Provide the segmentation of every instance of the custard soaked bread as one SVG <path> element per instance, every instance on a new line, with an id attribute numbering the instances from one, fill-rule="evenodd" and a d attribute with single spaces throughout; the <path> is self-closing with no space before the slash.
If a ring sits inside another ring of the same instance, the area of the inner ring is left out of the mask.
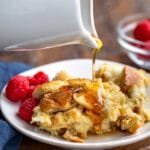
<path id="1" fill-rule="evenodd" d="M 120 69 L 107 65 L 103 65 L 96 73 L 96 80 L 94 81 L 87 79 L 79 79 L 67 74 L 68 73 L 62 72 L 57 74 L 53 81 L 48 82 L 43 84 L 35 89 L 33 93 L 34 98 L 40 99 L 40 103 L 34 110 L 32 118 L 32 123 L 35 123 L 39 128 L 48 132 L 53 135 L 62 137 L 70 141 L 77 142 L 83 142 L 87 138 L 88 134 L 102 134 L 114 131 L 118 129 L 132 133 L 135 133 L 145 122 L 150 120 L 150 110 L 144 109 L 143 105 L 147 100 L 146 88 L 149 84 L 149 80 L 143 71 L 138 71 L 133 69 L 126 66 L 122 69 Z"/>

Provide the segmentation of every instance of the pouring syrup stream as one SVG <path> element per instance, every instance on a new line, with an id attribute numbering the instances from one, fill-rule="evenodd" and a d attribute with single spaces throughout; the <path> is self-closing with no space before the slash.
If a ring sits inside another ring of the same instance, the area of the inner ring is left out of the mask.
<path id="1" fill-rule="evenodd" d="M 100 52 L 103 45 L 102 41 L 100 39 L 96 38 L 95 39 L 98 46 L 98 48 L 94 48 L 92 52 L 93 53 L 92 60 L 92 80 L 95 81 L 95 72 L 96 72 L 95 68 L 95 64 L 97 53 Z"/>

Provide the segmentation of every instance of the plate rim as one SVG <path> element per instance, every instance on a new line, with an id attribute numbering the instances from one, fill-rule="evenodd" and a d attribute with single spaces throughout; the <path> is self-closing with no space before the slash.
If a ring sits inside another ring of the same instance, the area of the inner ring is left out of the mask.
<path id="1" fill-rule="evenodd" d="M 118 141 L 111 141 L 98 143 L 76 143 L 63 140 L 55 139 L 45 140 L 47 139 L 46 137 L 42 137 L 38 136 L 38 133 L 34 133 L 34 131 L 32 131 L 32 132 L 27 129 L 18 127 L 15 123 L 11 122 L 11 121 L 8 116 L 4 113 L 2 103 L 2 99 L 7 99 L 4 95 L 4 93 L 7 83 L 3 88 L 0 95 L 0 108 L 1 112 L 6 120 L 8 121 L 10 125 L 11 125 L 18 131 L 30 138 L 36 140 L 40 142 L 49 144 L 61 147 L 72 148 L 106 148 L 110 148 L 119 146 L 123 146 L 129 144 L 135 143 L 146 138 L 150 137 L 150 132 L 145 132 L 141 134 L 134 137 L 131 137 L 130 140 L 126 139 L 122 139 Z M 88 62 L 92 60 L 90 59 L 67 59 L 65 60 L 57 61 L 50 63 L 38 66 L 30 69 L 26 71 L 24 71 L 18 74 L 24 74 L 27 72 L 32 71 L 30 70 L 34 71 L 34 70 L 49 66 L 50 65 L 55 65 L 61 63 L 65 63 L 69 61 L 69 62 L 80 61 L 86 61 Z M 108 60 L 96 59 L 96 63 L 97 62 L 104 64 L 102 63 L 112 63 L 120 66 L 127 65 L 119 62 L 110 61 Z M 149 72 L 148 75 L 150 75 Z M 135 66 L 134 68 L 136 68 Z M 26 123 L 25 121 L 24 123 Z"/>

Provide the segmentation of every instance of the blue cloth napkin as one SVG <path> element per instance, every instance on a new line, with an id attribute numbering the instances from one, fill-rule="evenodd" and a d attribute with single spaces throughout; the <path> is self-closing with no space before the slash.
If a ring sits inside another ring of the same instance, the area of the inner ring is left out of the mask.
<path id="1" fill-rule="evenodd" d="M 0 113 L 0 150 L 18 150 L 22 139 L 22 135 L 19 133 L 8 124 L 7 122 Z M 21 72 L 31 68 L 31 66 L 22 63 L 14 62 L 12 63 L 0 61 L 0 91 L 1 91 L 3 87 L 11 77 Z"/>

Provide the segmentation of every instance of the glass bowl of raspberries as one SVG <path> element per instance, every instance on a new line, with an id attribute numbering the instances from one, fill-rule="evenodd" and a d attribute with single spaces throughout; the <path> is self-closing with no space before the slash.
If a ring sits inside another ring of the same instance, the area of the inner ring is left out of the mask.
<path id="1" fill-rule="evenodd" d="M 138 14 L 130 16 L 129 16 L 120 21 L 117 27 L 118 37 L 118 43 L 122 46 L 123 50 L 127 53 L 128 56 L 134 63 L 143 68 L 150 70 L 150 14 Z"/>

